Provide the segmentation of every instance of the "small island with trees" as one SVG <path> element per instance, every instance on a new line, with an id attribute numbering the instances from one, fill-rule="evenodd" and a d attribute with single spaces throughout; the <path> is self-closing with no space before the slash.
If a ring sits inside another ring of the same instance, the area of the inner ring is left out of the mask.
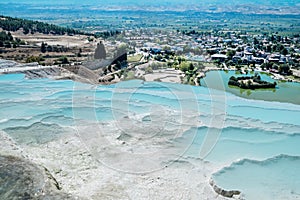
<path id="1" fill-rule="evenodd" d="M 239 77 L 231 76 L 228 82 L 228 85 L 235 86 L 236 86 L 243 89 L 250 89 L 255 90 L 253 89 L 271 88 L 275 88 L 277 84 L 276 82 L 270 83 L 272 82 L 263 81 L 258 73 L 254 73 L 256 74 L 253 76 L 245 76 Z"/>

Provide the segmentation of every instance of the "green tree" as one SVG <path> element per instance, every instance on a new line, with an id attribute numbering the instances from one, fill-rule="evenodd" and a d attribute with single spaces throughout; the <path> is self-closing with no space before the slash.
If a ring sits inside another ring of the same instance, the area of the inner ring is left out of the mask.
<path id="1" fill-rule="evenodd" d="M 179 64 L 179 69 L 184 72 L 187 72 L 189 70 L 190 64 L 187 62 L 181 62 L 180 66 Z"/>
<path id="2" fill-rule="evenodd" d="M 227 55 L 230 60 L 231 60 L 234 55 L 236 54 L 236 51 L 234 50 L 231 50 L 227 51 L 226 55 Z"/>
<path id="3" fill-rule="evenodd" d="M 8 33 L 7 36 L 8 34 L 8 39 L 9 41 L 13 41 L 13 37 L 9 31 Z"/>
<path id="4" fill-rule="evenodd" d="M 41 48 L 41 52 L 44 53 L 45 53 L 47 49 L 46 48 L 46 44 L 43 42 L 42 41 Z"/>
<path id="5" fill-rule="evenodd" d="M 170 51 L 171 49 L 171 47 L 169 46 L 164 46 L 163 49 L 163 51 L 167 51 L 166 50 Z"/>
<path id="6" fill-rule="evenodd" d="M 254 43 L 253 41 L 254 45 L 260 44 L 259 43 L 259 42 L 257 38 L 255 36 L 254 39 Z"/>
<path id="7" fill-rule="evenodd" d="M 281 50 L 281 54 L 286 55 L 288 54 L 288 50 L 285 48 Z"/>
<path id="8" fill-rule="evenodd" d="M 8 41 L 6 41 L 4 46 L 6 47 L 4 48 L 11 48 L 12 47 L 10 42 Z"/>
<path id="9" fill-rule="evenodd" d="M 189 71 L 193 72 L 192 71 L 194 70 L 194 66 L 193 63 L 190 63 L 189 65 L 189 69 L 188 67 Z"/>
<path id="10" fill-rule="evenodd" d="M 61 61 L 62 64 L 68 64 L 69 62 L 67 57 L 65 56 L 63 56 L 58 60 Z"/>
<path id="11" fill-rule="evenodd" d="M 281 73 L 286 74 L 290 74 L 291 73 L 290 68 L 287 64 L 284 64 L 280 66 L 279 69 L 279 73 L 280 73 L 283 74 Z"/>

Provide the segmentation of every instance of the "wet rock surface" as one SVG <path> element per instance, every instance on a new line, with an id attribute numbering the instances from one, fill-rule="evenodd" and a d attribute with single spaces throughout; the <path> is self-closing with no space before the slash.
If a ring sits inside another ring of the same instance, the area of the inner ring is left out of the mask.
<path id="1" fill-rule="evenodd" d="M 221 188 L 217 186 L 213 180 L 211 178 L 210 183 L 210 184 L 213 188 L 216 193 L 221 195 L 225 197 L 232 198 L 236 195 L 241 195 L 241 192 L 237 190 L 226 190 Z"/>
<path id="2" fill-rule="evenodd" d="M 24 159 L 13 156 L 4 156 L 0 155 L 0 199 L 8 199 L 12 200 L 17 199 L 73 199 L 71 196 L 65 193 L 61 192 L 61 188 L 58 183 L 55 179 L 49 172 L 46 168 L 36 165 Z"/>

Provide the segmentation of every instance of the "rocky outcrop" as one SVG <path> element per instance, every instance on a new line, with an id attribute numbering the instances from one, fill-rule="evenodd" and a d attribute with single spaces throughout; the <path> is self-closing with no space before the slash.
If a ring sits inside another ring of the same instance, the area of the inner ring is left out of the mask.
<path id="1" fill-rule="evenodd" d="M 27 76 L 25 77 L 31 79 L 42 78 L 51 78 L 55 76 L 60 76 L 61 74 L 61 69 L 57 67 L 54 67 L 50 68 L 40 69 L 24 71 L 23 73 Z"/>
<path id="2" fill-rule="evenodd" d="M 59 184 L 46 168 L 39 166 L 24 159 L 13 156 L 0 156 L 0 199 L 64 199 L 75 199 L 71 196 L 61 191 L 61 188 Z"/>
<path id="3" fill-rule="evenodd" d="M 240 195 L 241 193 L 240 191 L 236 190 L 228 190 L 228 191 L 221 188 L 216 185 L 213 179 L 210 179 L 210 183 L 209 181 L 210 184 L 213 188 L 216 193 L 221 195 L 225 197 L 231 198 L 235 196 L 236 195 Z"/>

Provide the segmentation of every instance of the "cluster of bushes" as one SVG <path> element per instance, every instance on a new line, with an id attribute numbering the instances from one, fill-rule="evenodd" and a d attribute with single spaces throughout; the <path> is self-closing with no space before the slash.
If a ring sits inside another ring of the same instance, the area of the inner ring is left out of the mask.
<path id="1" fill-rule="evenodd" d="M 241 88 L 244 89 L 252 89 L 269 88 L 275 88 L 277 84 L 275 83 L 277 82 L 271 83 L 266 81 L 262 81 L 260 76 L 258 75 L 254 75 L 256 76 L 249 76 L 237 77 L 231 76 L 228 82 L 228 85 L 236 86 Z M 246 83 L 243 81 L 248 80 Z"/>
<path id="2" fill-rule="evenodd" d="M 69 61 L 67 57 L 65 56 L 61 56 L 63 57 L 58 58 L 58 60 L 56 60 L 54 64 L 69 64 Z"/>
<path id="3" fill-rule="evenodd" d="M 65 47 L 60 45 L 56 45 L 52 46 L 47 44 L 47 43 L 42 42 L 41 47 L 41 51 L 42 53 L 51 52 L 67 52 L 68 49 Z"/>
<path id="4" fill-rule="evenodd" d="M 45 60 L 42 56 L 30 56 L 26 59 L 26 63 L 38 62 L 40 65 L 42 61 L 46 61 Z"/>
<path id="5" fill-rule="evenodd" d="M 184 84 L 195 85 L 195 80 L 200 86 L 200 78 L 198 77 L 199 73 L 199 69 L 203 68 L 204 66 L 200 63 L 195 63 L 184 61 L 180 63 L 178 69 L 179 69 L 185 73 L 185 76 L 183 80 L 182 81 Z"/>
<path id="6" fill-rule="evenodd" d="M 15 48 L 20 45 L 24 45 L 26 43 L 18 38 L 13 38 L 13 37 L 10 32 L 7 33 L 6 31 L 2 31 L 1 33 L 0 31 L 0 47 L 10 48 L 13 47 Z"/>

